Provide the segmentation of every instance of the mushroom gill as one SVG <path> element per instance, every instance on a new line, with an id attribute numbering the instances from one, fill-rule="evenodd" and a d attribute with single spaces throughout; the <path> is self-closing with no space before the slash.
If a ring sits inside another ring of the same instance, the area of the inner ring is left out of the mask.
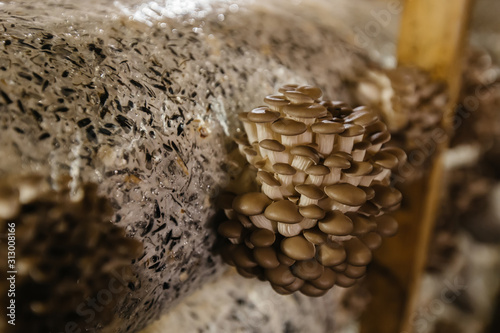
<path id="1" fill-rule="evenodd" d="M 237 140 L 240 152 L 244 154 L 251 168 L 256 170 L 254 182 L 260 187 L 260 192 L 223 194 L 232 201 L 231 209 L 224 208 L 228 220 L 219 225 L 219 234 L 226 239 L 223 258 L 246 278 L 256 277 L 270 282 L 274 290 L 281 294 L 290 294 L 298 291 L 313 298 L 324 294 L 335 285 L 348 287 L 364 276 L 373 251 L 381 245 L 382 238 L 394 235 L 397 230 L 397 224 L 392 217 L 384 214 L 397 208 L 402 198 L 400 193 L 389 184 L 395 166 L 406 162 L 406 154 L 398 148 L 383 147 L 390 139 L 390 133 L 376 114 L 366 107 L 351 108 L 345 103 L 321 99 L 322 93 L 318 87 L 290 84 L 279 88 L 280 93 L 267 96 L 263 101 L 269 105 L 239 114 L 247 136 Z"/>

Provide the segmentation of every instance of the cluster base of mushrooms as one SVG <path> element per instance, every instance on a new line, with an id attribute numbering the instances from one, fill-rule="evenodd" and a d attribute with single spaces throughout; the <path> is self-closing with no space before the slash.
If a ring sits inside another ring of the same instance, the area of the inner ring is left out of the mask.
<path id="1" fill-rule="evenodd" d="M 260 192 L 224 193 L 218 200 L 228 220 L 218 226 L 218 233 L 227 239 L 222 254 L 225 261 L 234 266 L 241 275 L 249 278 L 254 277 L 270 282 L 274 290 L 281 294 L 290 294 L 299 291 L 308 296 L 321 296 L 334 286 L 349 287 L 365 275 L 367 266 L 372 258 L 372 251 L 381 246 L 382 238 L 394 235 L 398 226 L 394 218 L 386 214 L 398 208 L 402 199 L 401 193 L 390 185 L 391 172 L 407 161 L 405 152 L 398 148 L 383 146 L 391 139 L 386 125 L 367 107 L 351 108 L 345 103 L 320 99 L 323 93 L 318 87 L 289 84 L 279 88 L 280 94 L 268 95 L 264 100 L 267 105 L 239 114 L 246 133 L 236 139 L 239 151 L 246 159 L 260 188 Z"/>

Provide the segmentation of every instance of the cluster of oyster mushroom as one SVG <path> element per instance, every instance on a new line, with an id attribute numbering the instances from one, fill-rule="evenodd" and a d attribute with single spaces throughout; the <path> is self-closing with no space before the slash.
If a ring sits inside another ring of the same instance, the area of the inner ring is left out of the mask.
<path id="1" fill-rule="evenodd" d="M 405 162 L 406 154 L 400 148 L 382 147 L 391 139 L 387 128 L 372 111 L 364 107 L 351 109 L 346 103 L 321 100 L 322 90 L 312 86 L 285 85 L 279 89 L 280 94 L 267 96 L 264 100 L 268 105 L 239 114 L 247 135 L 236 139 L 240 151 L 256 173 L 256 180 L 262 191 L 238 194 L 224 193 L 219 200 L 228 220 L 219 225 L 218 233 L 229 240 L 222 254 L 226 262 L 235 266 L 241 275 L 269 281 L 275 291 L 281 294 L 290 294 L 297 291 L 309 296 L 321 296 L 335 285 L 349 287 L 365 274 L 367 264 L 372 260 L 372 251 L 381 245 L 382 237 L 394 235 L 397 230 L 397 223 L 393 218 L 384 214 L 399 207 L 402 198 L 400 192 L 390 186 L 391 170 Z"/>
<path id="2" fill-rule="evenodd" d="M 96 184 L 84 184 L 76 199 L 71 193 L 67 179 L 57 186 L 59 190 L 53 190 L 47 181 L 37 176 L 24 176 L 0 180 L 0 258 L 0 270 L 5 273 L 15 271 L 15 314 L 18 319 L 15 325 L 8 324 L 9 317 L 4 315 L 0 320 L 0 331 L 8 333 L 21 332 L 67 332 L 69 324 L 71 331 L 94 331 L 95 326 L 107 327 L 101 332 L 111 331 L 111 323 L 115 316 L 114 306 L 128 290 L 128 283 L 134 283 L 134 276 L 130 268 L 131 260 L 142 254 L 142 243 L 125 236 L 125 230 L 111 223 L 112 209 L 107 199 L 98 195 Z M 3 278 L 0 282 L 0 302 L 8 305 L 10 282 Z M 15 258 L 11 253 L 15 249 Z M 8 262 L 7 257 L 14 259 Z"/>

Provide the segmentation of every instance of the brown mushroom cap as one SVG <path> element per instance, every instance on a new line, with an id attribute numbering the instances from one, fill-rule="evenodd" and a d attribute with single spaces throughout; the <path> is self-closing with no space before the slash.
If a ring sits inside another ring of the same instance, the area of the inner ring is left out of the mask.
<path id="1" fill-rule="evenodd" d="M 336 168 L 345 169 L 350 168 L 351 164 L 351 163 L 348 158 L 345 157 L 337 154 L 332 154 L 326 158 L 323 164 L 328 167 L 332 168 Z"/>
<path id="2" fill-rule="evenodd" d="M 333 235 L 340 236 L 349 235 L 353 230 L 354 226 L 352 220 L 342 212 L 337 210 L 329 211 L 323 219 L 318 222 L 319 229 L 325 233 Z"/>
<path id="3" fill-rule="evenodd" d="M 358 142 L 354 143 L 353 147 L 353 151 L 358 150 L 366 150 L 372 145 L 371 142 L 365 140 Z"/>
<path id="4" fill-rule="evenodd" d="M 283 92 L 283 93 L 288 100 L 295 104 L 310 104 L 314 103 L 314 99 L 303 93 L 295 90 L 290 90 Z"/>
<path id="5" fill-rule="evenodd" d="M 287 256 L 279 251 L 278 252 L 277 257 L 281 264 L 282 264 L 289 267 L 290 266 L 292 266 L 295 262 L 295 260 Z"/>
<path id="6" fill-rule="evenodd" d="M 347 261 L 350 265 L 359 266 L 366 266 L 372 259 L 372 253 L 368 247 L 364 244 L 357 238 L 353 238 L 344 242 L 344 244 L 347 254 Z"/>
<path id="7" fill-rule="evenodd" d="M 365 128 L 359 125 L 353 124 L 344 124 L 344 126 L 345 130 L 340 134 L 342 137 L 351 137 L 364 134 L 365 132 Z"/>
<path id="8" fill-rule="evenodd" d="M 306 280 L 312 280 L 316 279 L 320 277 L 324 270 L 324 266 L 319 263 L 314 259 L 302 261 L 298 261 L 290 268 L 293 274 L 301 279 Z"/>
<path id="9" fill-rule="evenodd" d="M 298 208 L 295 204 L 288 200 L 279 200 L 272 203 L 266 208 L 264 213 L 265 217 L 271 220 L 290 224 L 297 223 L 301 222 L 303 218 L 301 214 L 299 213 Z"/>
<path id="10" fill-rule="evenodd" d="M 295 146 L 291 148 L 290 152 L 292 155 L 306 157 L 306 158 L 310 158 L 313 162 L 317 164 L 320 160 L 318 152 L 314 148 L 307 146 L 302 145 L 298 146 Z"/>
<path id="11" fill-rule="evenodd" d="M 302 236 L 297 236 L 286 238 L 281 242 L 280 247 L 283 253 L 287 256 L 293 259 L 298 260 L 305 260 L 312 259 L 315 254 L 315 246 Z"/>
<path id="12" fill-rule="evenodd" d="M 382 215 L 376 219 L 377 228 L 377 232 L 382 236 L 385 237 L 389 237 L 394 236 L 397 232 L 398 228 L 398 224 L 397 222 L 392 216 L 388 215 Z"/>
<path id="13" fill-rule="evenodd" d="M 289 102 L 284 95 L 269 95 L 264 98 L 264 102 L 272 106 L 281 107 L 289 104 Z"/>
<path id="14" fill-rule="evenodd" d="M 372 251 L 378 248 L 382 243 L 382 237 L 379 233 L 375 232 L 370 232 L 360 237 L 360 240 Z"/>
<path id="15" fill-rule="evenodd" d="M 379 132 L 370 136 L 370 141 L 373 145 L 382 144 L 387 142 L 390 140 L 391 136 L 389 132 Z"/>
<path id="16" fill-rule="evenodd" d="M 375 197 L 371 201 L 377 205 L 381 207 L 386 208 L 392 207 L 400 203 L 402 199 L 402 194 L 397 189 L 390 187 L 379 185 L 373 185 L 372 187 L 375 191 Z"/>
<path id="17" fill-rule="evenodd" d="M 325 243 L 317 247 L 319 248 L 316 257 L 319 262 L 325 266 L 333 266 L 341 264 L 346 258 L 346 251 L 343 247 L 338 244 L 334 243 Z"/>
<path id="18" fill-rule="evenodd" d="M 262 148 L 273 151 L 280 152 L 284 151 L 287 148 L 279 142 L 280 141 L 270 139 L 266 139 L 259 142 L 259 146 Z"/>
<path id="19" fill-rule="evenodd" d="M 275 233 L 269 230 L 265 229 L 257 229 L 252 232 L 250 236 L 250 242 L 256 247 L 266 247 L 270 246 L 275 242 L 276 238 L 276 237 Z"/>
<path id="20" fill-rule="evenodd" d="M 239 213 L 244 215 L 251 216 L 261 214 L 264 210 L 272 201 L 264 194 L 260 192 L 251 192 L 236 196 L 234 200 L 233 199 L 232 207 L 235 211 Z"/>
<path id="21" fill-rule="evenodd" d="M 344 272 L 345 275 L 350 278 L 356 279 L 360 278 L 364 276 L 366 272 L 366 266 L 358 266 L 348 265 Z"/>
<path id="22" fill-rule="evenodd" d="M 303 235 L 307 240 L 313 244 L 318 245 L 325 243 L 327 240 L 327 235 L 316 227 L 315 228 L 309 229 L 303 231 Z"/>
<path id="23" fill-rule="evenodd" d="M 366 127 L 366 131 L 367 135 L 375 133 L 387 132 L 387 127 L 384 122 L 378 121 Z"/>
<path id="24" fill-rule="evenodd" d="M 329 267 L 335 272 L 338 273 L 343 273 L 347 267 L 348 264 L 345 262 L 342 263 L 334 266 Z"/>
<path id="25" fill-rule="evenodd" d="M 351 123 L 359 125 L 365 127 L 375 123 L 378 119 L 377 115 L 373 112 L 370 111 L 365 108 L 363 110 L 359 108 L 356 108 L 351 115 L 348 116 L 343 120 L 347 123 Z"/>
<path id="26" fill-rule="evenodd" d="M 360 207 L 357 211 L 360 214 L 371 216 L 375 216 L 379 214 L 380 213 L 380 209 L 374 204 L 369 201 L 368 201 Z"/>
<path id="27" fill-rule="evenodd" d="M 373 165 L 371 163 L 367 162 L 362 162 L 352 161 L 351 163 L 351 167 L 343 171 L 344 173 L 349 175 L 352 176 L 362 176 L 367 175 L 371 173 L 373 169 Z"/>
<path id="28" fill-rule="evenodd" d="M 281 185 L 279 181 L 276 179 L 274 177 L 271 173 L 264 171 L 258 171 L 257 174 L 257 180 L 264 184 L 266 184 L 273 187 L 279 186 Z"/>
<path id="29" fill-rule="evenodd" d="M 218 228 L 218 233 L 222 236 L 228 238 L 237 238 L 241 237 L 242 234 L 244 229 L 240 222 L 239 221 L 229 220 L 231 221 L 226 221 L 220 224 Z"/>
<path id="30" fill-rule="evenodd" d="M 242 276 L 246 278 L 254 278 L 258 275 L 256 274 L 255 274 L 253 270 L 258 267 L 256 267 L 248 269 L 243 268 L 239 267 L 236 267 L 237 272 Z"/>
<path id="31" fill-rule="evenodd" d="M 249 122 L 248 117 L 248 112 L 241 112 L 239 113 L 238 114 L 238 119 L 243 122 Z"/>
<path id="32" fill-rule="evenodd" d="M 305 171 L 308 175 L 319 176 L 323 176 L 328 174 L 329 172 L 330 174 L 330 169 L 323 165 L 320 164 L 316 165 L 312 165 L 308 167 Z"/>
<path id="33" fill-rule="evenodd" d="M 296 90 L 302 93 L 307 95 L 313 99 L 316 100 L 322 97 L 322 92 L 320 88 L 313 86 L 307 85 L 303 85 L 298 87 L 297 86 Z"/>
<path id="34" fill-rule="evenodd" d="M 315 123 L 311 125 L 311 128 L 312 132 L 319 134 L 338 134 L 343 132 L 345 128 L 343 124 L 338 122 L 336 122 L 329 120 L 322 120 L 320 121 Z"/>
<path id="35" fill-rule="evenodd" d="M 317 186 L 312 184 L 301 184 L 295 186 L 295 190 L 302 195 L 303 195 L 314 200 L 318 200 L 323 198 L 325 195 L 323 191 Z"/>
<path id="36" fill-rule="evenodd" d="M 301 104 L 290 104 L 283 107 L 283 112 L 290 117 L 301 118 L 318 118 L 326 116 L 327 112 L 326 108 L 318 104 L 307 105 Z"/>
<path id="37" fill-rule="evenodd" d="M 399 161 L 397 157 L 389 152 L 380 151 L 372 157 L 372 161 L 376 164 L 377 164 L 384 168 L 388 169 L 392 169 L 399 164 Z"/>
<path id="38" fill-rule="evenodd" d="M 271 283 L 270 284 L 273 290 L 277 293 L 281 295 L 289 295 L 294 293 L 288 290 L 284 288 L 286 287 L 276 285 Z"/>
<path id="39" fill-rule="evenodd" d="M 337 274 L 336 279 L 336 285 L 341 286 L 339 287 L 347 288 L 353 286 L 356 282 L 356 280 L 348 277 L 344 274 Z"/>
<path id="40" fill-rule="evenodd" d="M 403 163 L 406 162 L 407 158 L 405 151 L 397 147 L 385 147 L 381 149 L 381 152 L 386 152 L 392 154 L 398 158 L 399 163 Z"/>
<path id="41" fill-rule="evenodd" d="M 236 266 L 244 268 L 251 268 L 257 266 L 257 264 L 253 258 L 253 257 L 249 249 L 245 246 L 241 244 L 234 248 L 230 254 L 233 261 L 236 265 Z"/>
<path id="42" fill-rule="evenodd" d="M 255 123 L 268 123 L 276 121 L 280 116 L 279 112 L 272 111 L 266 107 L 260 107 L 254 109 L 247 114 L 247 119 Z"/>
<path id="43" fill-rule="evenodd" d="M 324 268 L 322 275 L 316 279 L 309 281 L 313 286 L 319 289 L 326 290 L 332 288 L 335 283 L 336 279 L 336 273 L 332 270 L 328 268 Z"/>
<path id="44" fill-rule="evenodd" d="M 303 286 L 301 287 L 300 292 L 305 295 L 311 297 L 319 297 L 324 295 L 329 291 L 316 288 L 315 286 L 308 282 L 305 282 Z"/>
<path id="45" fill-rule="evenodd" d="M 311 219 L 320 219 L 324 218 L 325 214 L 326 214 L 324 210 L 318 206 L 313 204 L 307 206 L 299 207 L 299 212 L 303 217 Z"/>
<path id="46" fill-rule="evenodd" d="M 377 226 L 376 223 L 368 218 L 354 212 L 349 212 L 345 214 L 351 219 L 354 226 L 354 227 L 352 231 L 352 235 L 359 236 L 363 235 L 375 230 Z"/>
<path id="47" fill-rule="evenodd" d="M 279 286 L 284 286 L 289 285 L 294 282 L 296 278 L 292 273 L 289 268 L 288 266 L 283 265 L 279 265 L 278 267 L 271 269 L 266 269 L 264 275 L 265 273 L 265 276 L 270 282 Z"/>
<path id="48" fill-rule="evenodd" d="M 307 130 L 307 126 L 303 123 L 291 119 L 285 118 L 281 118 L 273 123 L 271 126 L 272 131 L 278 134 L 288 136 L 292 136 L 299 135 L 303 133 Z"/>
<path id="49" fill-rule="evenodd" d="M 268 269 L 277 268 L 280 264 L 277 257 L 276 252 L 273 247 L 256 247 L 253 251 L 253 256 L 256 262 L 262 267 L 266 269 Z"/>
<path id="50" fill-rule="evenodd" d="M 325 193 L 331 198 L 343 204 L 354 206 L 360 206 L 366 202 L 366 193 L 361 189 L 353 185 L 345 183 L 346 184 L 339 184 L 329 185 L 325 187 Z"/>
<path id="51" fill-rule="evenodd" d="M 303 286 L 305 281 L 299 278 L 296 278 L 294 282 L 291 284 L 284 287 L 287 290 L 291 292 L 294 292 L 298 290 Z"/>
<path id="52" fill-rule="evenodd" d="M 290 165 L 286 163 L 277 163 L 273 165 L 273 169 L 277 174 L 284 175 L 293 175 L 296 173 L 296 169 L 294 168 Z"/>

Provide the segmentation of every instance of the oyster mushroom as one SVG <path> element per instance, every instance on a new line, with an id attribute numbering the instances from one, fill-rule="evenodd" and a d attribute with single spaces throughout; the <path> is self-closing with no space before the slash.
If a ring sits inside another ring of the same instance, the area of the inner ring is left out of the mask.
<path id="1" fill-rule="evenodd" d="M 299 223 L 303 220 L 303 216 L 299 213 L 298 208 L 295 204 L 288 200 L 279 200 L 274 202 L 267 207 L 264 213 L 265 217 L 273 222 L 277 223 L 277 229 L 279 233 L 286 237 L 295 236 L 299 234 L 303 230 Z"/>
<path id="2" fill-rule="evenodd" d="M 331 153 L 335 144 L 339 134 L 343 132 L 345 129 L 344 125 L 341 123 L 329 120 L 322 120 L 311 125 L 311 129 L 314 134 L 316 139 L 315 141 L 318 146 L 318 151 L 325 156 Z"/>
<path id="3" fill-rule="evenodd" d="M 267 139 L 277 139 L 274 133 L 271 129 L 271 124 L 278 119 L 279 119 L 280 115 L 278 112 L 272 111 L 266 107 L 260 107 L 254 109 L 247 114 L 247 119 L 251 122 L 256 123 L 257 133 L 257 137 L 259 142 Z"/>
<path id="4" fill-rule="evenodd" d="M 353 185 L 349 184 L 336 184 L 332 185 L 325 186 L 325 192 L 332 202 L 329 208 L 333 210 L 337 209 L 343 212 L 352 211 L 357 209 L 366 202 L 366 193 L 361 189 Z"/>
<path id="5" fill-rule="evenodd" d="M 264 194 L 259 192 L 252 192 L 244 194 L 238 196 L 233 200 L 232 207 L 236 212 L 244 216 L 248 216 L 252 223 L 256 226 L 260 228 L 264 228 L 272 231 L 276 230 L 276 223 L 265 218 L 263 213 L 266 208 L 270 205 L 272 201 Z"/>
<path id="6" fill-rule="evenodd" d="M 281 118 L 274 122 L 271 126 L 272 131 L 278 135 L 281 140 L 281 143 L 287 147 L 292 147 L 296 145 L 304 144 L 308 143 L 312 141 L 312 134 L 306 131 L 307 127 L 304 123 L 296 121 L 286 118 Z"/>
<path id="7" fill-rule="evenodd" d="M 305 260 L 312 259 L 316 253 L 314 245 L 301 235 L 298 236 L 295 236 L 283 239 L 280 244 L 281 251 L 287 256 L 295 260 Z"/>

